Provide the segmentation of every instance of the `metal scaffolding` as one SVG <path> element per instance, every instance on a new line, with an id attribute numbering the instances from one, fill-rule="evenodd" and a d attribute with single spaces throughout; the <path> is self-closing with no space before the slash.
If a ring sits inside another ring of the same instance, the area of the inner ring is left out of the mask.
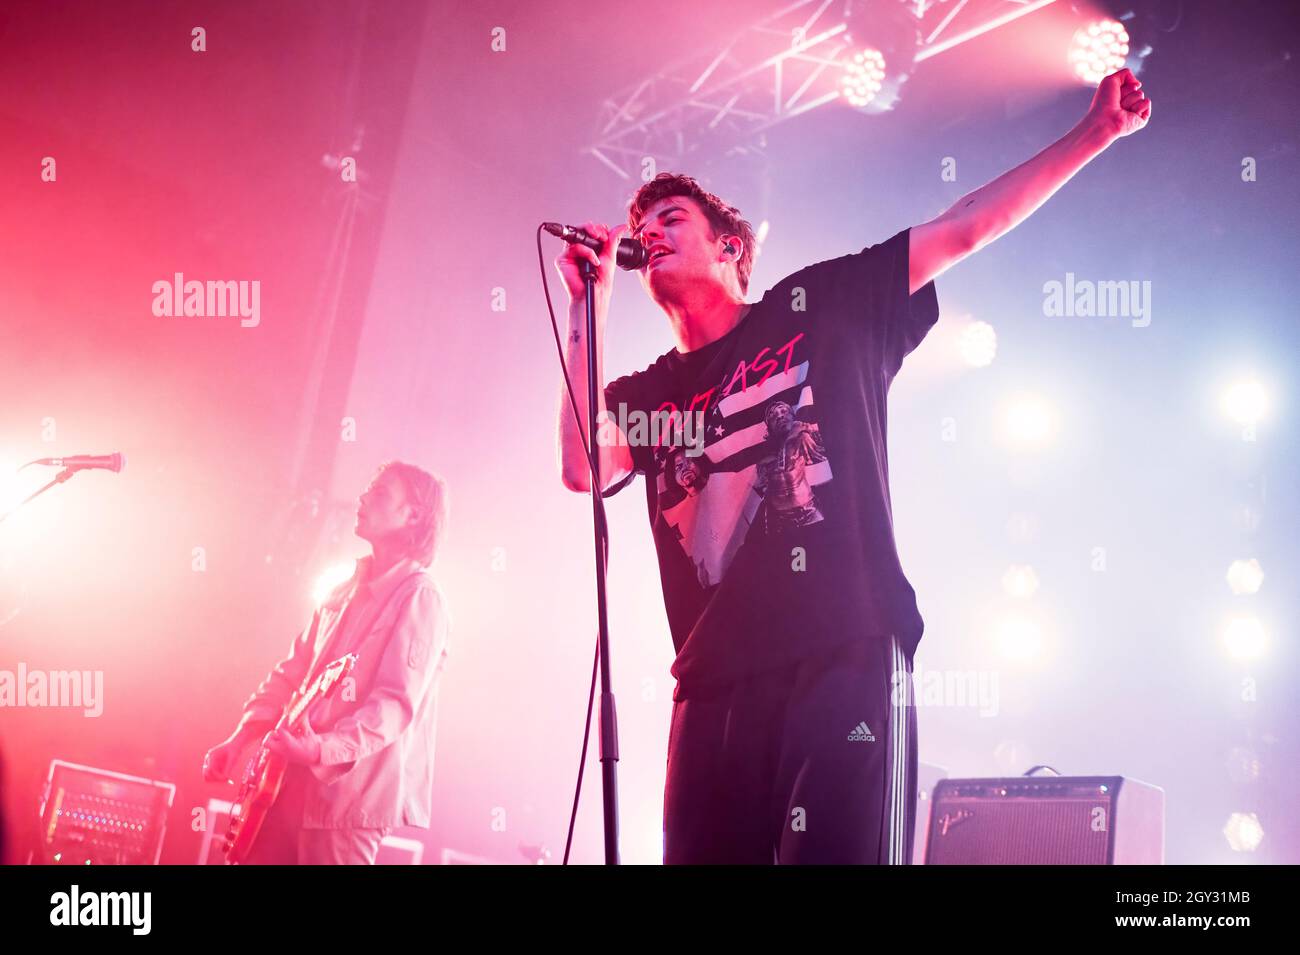
<path id="1" fill-rule="evenodd" d="M 737 33 L 726 42 L 683 59 L 602 101 L 592 143 L 583 150 L 625 180 L 642 180 L 649 161 L 659 168 L 682 164 L 683 160 L 758 147 L 764 130 L 842 98 L 839 83 L 850 58 L 864 46 L 880 46 L 886 37 L 889 75 L 895 79 L 911 72 L 918 63 L 1055 2 L 1046 0 L 795 0 Z"/>

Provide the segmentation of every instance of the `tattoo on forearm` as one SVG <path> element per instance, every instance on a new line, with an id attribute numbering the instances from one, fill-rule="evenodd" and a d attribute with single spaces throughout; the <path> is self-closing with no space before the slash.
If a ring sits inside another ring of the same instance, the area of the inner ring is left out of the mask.
<path id="1" fill-rule="evenodd" d="M 580 331 L 574 330 L 571 334 L 570 342 L 575 344 L 580 343 L 582 339 L 582 334 Z"/>

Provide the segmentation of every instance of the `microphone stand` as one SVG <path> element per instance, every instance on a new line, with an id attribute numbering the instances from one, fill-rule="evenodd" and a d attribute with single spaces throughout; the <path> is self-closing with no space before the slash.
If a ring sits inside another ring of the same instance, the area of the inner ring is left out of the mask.
<path id="1" fill-rule="evenodd" d="M 580 263 L 580 271 L 585 283 L 586 326 L 587 330 L 588 445 L 591 455 L 591 494 L 592 498 L 598 625 L 598 651 L 601 683 L 599 737 L 603 803 L 605 865 L 619 865 L 617 784 L 618 738 L 615 699 L 611 689 L 611 677 L 606 585 L 606 565 L 608 532 L 602 500 L 597 439 L 598 378 L 594 289 L 598 269 L 584 258 Z"/>
<path id="2" fill-rule="evenodd" d="M 49 482 L 26 498 L 10 510 L 0 514 L 0 521 L 3 521 L 41 494 L 58 484 L 64 483 L 82 468 L 66 467 Z"/>

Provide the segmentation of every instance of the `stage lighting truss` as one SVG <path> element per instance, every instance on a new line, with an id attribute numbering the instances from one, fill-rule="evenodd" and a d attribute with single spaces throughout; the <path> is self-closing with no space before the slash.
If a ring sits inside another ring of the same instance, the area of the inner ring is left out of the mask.
<path id="1" fill-rule="evenodd" d="M 919 63 L 1056 2 L 1042 0 L 794 0 L 731 37 L 725 44 L 687 57 L 603 100 L 594 136 L 585 151 L 626 181 L 647 180 L 655 171 L 678 169 L 689 159 L 761 150 L 766 129 L 837 101 L 860 107 L 891 108 L 897 88 Z"/>

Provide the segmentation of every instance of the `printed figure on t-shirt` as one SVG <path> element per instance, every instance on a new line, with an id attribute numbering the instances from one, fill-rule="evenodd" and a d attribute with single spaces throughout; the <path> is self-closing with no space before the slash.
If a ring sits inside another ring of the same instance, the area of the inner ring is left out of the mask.
<path id="1" fill-rule="evenodd" d="M 703 490 L 707 482 L 708 477 L 701 464 L 701 457 L 689 457 L 682 448 L 676 448 L 669 454 L 674 460 L 673 472 L 676 483 L 690 497 L 695 497 Z"/>
<path id="2" fill-rule="evenodd" d="M 791 406 L 783 401 L 773 401 L 766 407 L 764 419 L 768 442 L 773 451 L 772 455 L 761 460 L 758 466 L 756 488 L 765 501 L 764 526 L 767 534 L 804 526 L 823 520 L 807 471 L 808 466 L 827 461 L 816 426 L 797 419 Z"/>

